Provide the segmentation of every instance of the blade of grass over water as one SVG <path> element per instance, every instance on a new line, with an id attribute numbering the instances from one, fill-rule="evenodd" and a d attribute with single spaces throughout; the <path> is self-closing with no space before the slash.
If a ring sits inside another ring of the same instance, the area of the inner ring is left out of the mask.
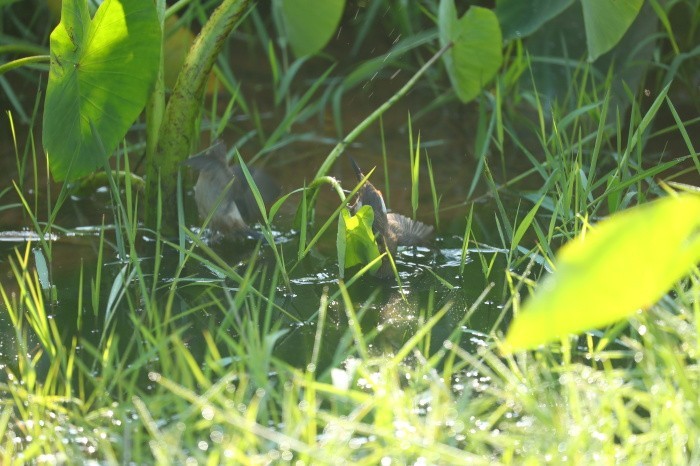
<path id="1" fill-rule="evenodd" d="M 187 251 L 187 256 L 199 262 L 216 271 L 222 275 L 230 278 L 238 283 L 246 283 L 244 277 L 239 274 L 215 252 L 201 240 L 199 236 L 187 230 L 184 231 L 196 247 L 202 250 L 210 260 L 198 254 L 191 251 Z M 271 303 L 276 309 L 287 317 L 298 322 L 299 318 L 291 314 L 285 309 L 273 303 Z M 253 287 L 249 289 L 254 296 L 264 299 L 268 299 L 259 291 Z M 164 242 L 175 249 L 179 246 L 172 243 Z"/>
<path id="2" fill-rule="evenodd" d="M 433 204 L 433 208 L 435 223 L 435 229 L 439 231 L 439 218 L 440 202 L 442 198 L 442 194 L 438 195 L 436 186 L 435 181 L 435 177 L 433 173 L 432 163 L 430 158 L 426 154 L 426 164 L 427 162 L 429 180 L 431 192 L 431 196 Z"/>
<path id="3" fill-rule="evenodd" d="M 237 152 L 238 162 L 254 197 L 262 219 L 264 223 L 263 234 L 268 244 L 274 255 L 278 266 L 281 271 L 288 290 L 291 290 L 291 285 L 288 274 L 283 259 L 275 242 L 274 237 L 263 198 L 254 180 L 240 154 Z"/>
<path id="4" fill-rule="evenodd" d="M 343 282 L 339 280 L 338 284 L 340 292 L 344 302 L 348 320 L 349 328 L 353 336 L 354 343 L 359 355 L 363 359 L 369 359 L 369 354 L 365 337 L 360 327 L 360 323 L 358 319 L 358 315 L 355 311 L 352 301 Z"/>
<path id="5" fill-rule="evenodd" d="M 413 151 L 413 147 L 411 147 L 410 157 L 411 175 L 411 202 L 413 218 L 416 218 L 416 214 L 418 209 L 419 197 L 419 189 L 420 163 L 420 132 L 417 137 L 415 148 L 415 154 Z"/>
<path id="6" fill-rule="evenodd" d="M 461 253 L 460 258 L 460 265 L 459 269 L 460 275 L 464 275 L 464 267 L 465 267 L 468 250 L 468 246 L 469 240 L 472 234 L 472 226 L 473 214 L 474 210 L 473 205 L 470 208 L 466 223 L 465 230 L 463 234 L 462 241 Z"/>

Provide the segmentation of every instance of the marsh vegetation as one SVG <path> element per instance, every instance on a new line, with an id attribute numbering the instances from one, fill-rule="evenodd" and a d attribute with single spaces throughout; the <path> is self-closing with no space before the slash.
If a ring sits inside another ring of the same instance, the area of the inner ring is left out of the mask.
<path id="1" fill-rule="evenodd" d="M 351 464 L 692 463 L 700 462 L 700 390 L 696 198 L 700 162 L 697 158 L 699 1 L 563 2 L 508 0 L 494 2 L 308 1 L 261 2 L 192 0 L 144 2 L 140 0 L 64 1 L 62 21 L 55 2 L 0 0 L 0 106 L 0 448 L 3 463 L 48 462 L 259 464 Z M 534 336 L 526 351 L 504 347 L 506 333 L 544 277 L 560 265 L 576 283 L 545 318 L 577 322 L 561 335 Z M 556 252 L 576 238 L 588 235 L 607 217 L 612 250 L 576 251 L 591 267 L 574 270 Z M 231 213 L 233 193 L 247 224 L 230 235 L 218 212 Z M 384 221 L 413 234 L 377 235 L 382 204 L 390 210 Z M 216 162 L 184 161 L 218 141 Z M 383 195 L 356 204 L 370 183 Z M 596 312 L 591 303 L 614 319 L 585 320 Z M 196 32 L 202 39 L 184 59 Z"/>

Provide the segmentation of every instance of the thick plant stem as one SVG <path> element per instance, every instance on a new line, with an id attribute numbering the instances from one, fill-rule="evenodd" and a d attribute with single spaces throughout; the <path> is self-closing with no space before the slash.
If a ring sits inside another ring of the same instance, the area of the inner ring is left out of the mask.
<path id="1" fill-rule="evenodd" d="M 250 0 L 223 0 L 220 6 L 214 11 L 191 47 L 165 110 L 159 136 L 155 155 L 147 160 L 147 223 L 154 227 L 157 201 L 159 188 L 161 192 L 161 198 L 166 201 L 162 207 L 164 233 L 171 234 L 175 232 L 177 227 L 177 213 L 175 199 L 177 184 L 177 171 L 181 162 L 188 156 L 195 137 L 195 125 L 209 74 L 222 47 L 236 23 L 247 9 Z"/>

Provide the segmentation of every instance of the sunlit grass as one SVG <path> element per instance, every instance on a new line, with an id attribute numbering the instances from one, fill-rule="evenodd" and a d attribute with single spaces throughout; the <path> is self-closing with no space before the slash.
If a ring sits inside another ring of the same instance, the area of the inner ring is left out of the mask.
<path id="1" fill-rule="evenodd" d="M 279 272 L 270 271 L 271 282 L 252 262 L 242 275 L 214 261 L 216 254 L 193 242 L 211 258 L 200 256 L 190 247 L 182 251 L 184 261 L 197 261 L 219 270 L 237 285 L 236 291 L 224 291 L 221 281 L 195 282 L 176 277 L 166 291 L 152 288 L 158 277 L 140 272 L 137 257 L 132 256 L 112 289 L 125 294 L 118 318 L 131 321 L 135 334 L 125 342 L 107 318 L 98 341 L 82 341 L 79 336 L 65 343 L 54 319 L 47 318 L 42 292 L 26 253 L 17 260 L 15 271 L 16 297 L 3 288 L 4 304 L 16 330 L 13 350 L 17 360 L 4 366 L 5 380 L 0 386 L 6 407 L 0 414 L 4 461 L 85 460 L 182 463 L 187 461 L 249 463 L 291 461 L 328 465 L 341 457 L 358 464 L 377 464 L 387 457 L 398 463 L 458 464 L 515 463 L 546 460 L 585 463 L 616 460 L 625 462 L 694 461 L 698 401 L 697 332 L 692 298 L 700 292 L 696 278 L 678 290 L 678 300 L 668 299 L 647 314 L 640 314 L 615 342 L 599 349 L 598 339 L 588 337 L 580 348 L 575 341 L 506 359 L 499 357 L 497 336 L 473 354 L 461 348 L 461 331 L 449 336 L 436 351 L 430 352 L 430 330 L 436 319 L 429 319 L 418 334 L 392 355 L 371 354 L 370 339 L 356 326 L 364 312 L 344 299 L 349 325 L 332 367 L 290 367 L 273 356 L 273 347 L 289 328 L 278 325 L 283 314 L 274 306 Z M 204 353 L 193 354 L 178 317 L 204 309 L 218 314 L 222 323 L 203 332 Z M 191 309 L 174 306 L 180 288 L 195 286 L 200 290 L 201 301 Z M 122 243 L 129 251 L 134 229 L 126 227 Z M 129 208 L 121 208 L 124 226 L 129 226 Z M 515 275 L 514 294 L 525 292 Z M 314 351 L 325 346 L 319 330 Z M 439 309 L 426 309 L 426 316 L 441 316 Z M 323 300 L 319 305 L 319 317 L 325 315 Z"/>
<path id="2" fill-rule="evenodd" d="M 15 193 L 20 201 L 0 208 L 20 208 L 42 241 L 19 248 L 11 257 L 11 276 L 0 284 L 1 318 L 8 324 L 11 341 L 3 342 L 0 384 L 0 451 L 2 463 L 55 462 L 251 464 L 297 462 L 301 464 L 388 464 L 700 463 L 700 371 L 698 367 L 700 277 L 696 271 L 675 287 L 674 294 L 628 322 L 509 357 L 500 354 L 503 323 L 516 313 L 541 273 L 551 267 L 555 250 L 588 222 L 651 198 L 662 191 L 654 178 L 679 164 L 682 159 L 646 165 L 642 157 L 648 137 L 678 130 L 697 168 L 697 155 L 684 125 L 663 88 L 646 111 L 633 104 L 629 119 L 612 107 L 609 93 L 583 95 L 584 83 L 578 82 L 567 99 L 576 99 L 577 110 L 545 109 L 536 92 L 523 98 L 533 103 L 537 123 L 526 136 L 537 141 L 534 149 L 502 108 L 489 108 L 491 96 L 483 95 L 474 150 L 479 162 L 463 203 L 471 202 L 479 184 L 485 185 L 498 242 L 486 245 L 480 235 L 481 213 L 470 203 L 459 249 L 459 273 L 463 279 L 468 262 L 476 262 L 486 283 L 483 293 L 469 305 L 431 301 L 419 313 L 417 331 L 390 351 L 373 344 L 379 330 L 363 331 L 362 323 L 375 311 L 376 293 L 362 304 L 354 303 L 348 293 L 352 286 L 380 286 L 362 280 L 366 267 L 345 281 L 329 282 L 305 317 L 285 307 L 294 291 L 289 278 L 312 253 L 324 233 L 334 226 L 345 196 L 337 180 L 321 176 L 287 194 L 263 216 L 265 244 L 256 245 L 242 264 L 229 264 L 201 235 L 182 226 L 174 239 L 141 228 L 139 197 L 130 177 L 122 178 L 106 168 L 114 225 L 98 229 L 95 276 L 81 275 L 73 290 L 78 298 L 75 311 L 56 308 L 57 299 L 42 282 L 45 269 L 36 260 L 38 250 L 51 266 L 52 243 L 44 234 L 61 228 L 54 224 L 60 205 L 26 198 L 24 185 L 0 191 L 0 199 Z M 232 98 L 215 132 L 221 132 L 235 105 L 243 106 L 256 129 L 243 137 L 261 139 L 255 160 L 292 138 L 286 134 L 294 120 L 305 114 L 319 83 L 293 99 L 288 92 L 294 69 L 270 49 L 268 58 L 275 72 L 276 100 L 287 104 L 286 113 L 272 134 L 266 137 L 257 105 Z M 300 202 L 300 225 L 296 257 L 285 256 L 271 229 L 276 214 L 284 202 Z M 436 226 L 444 208 L 428 156 L 421 162 L 419 137 L 410 142 L 411 208 L 417 214 L 419 169 L 426 168 Z M 274 349 L 290 333 L 305 325 L 314 329 L 306 365 L 293 366 L 278 358 Z M 466 341 L 469 318 L 491 300 L 501 307 L 492 329 L 473 345 Z M 307 195 L 330 184 L 340 197 L 333 215 L 312 222 Z M 506 180 L 504 145 L 514 148 L 532 166 Z M 40 187 L 34 144 L 15 156 L 22 172 L 32 166 L 35 194 Z M 650 123 L 662 107 L 674 114 L 674 126 L 650 133 Z M 447 335 L 432 332 L 455 308 L 458 312 Z M 326 341 L 324 330 L 333 324 L 344 329 L 339 340 Z M 221 81 L 235 97 L 239 85 L 231 76 Z M 382 143 L 387 201 L 389 196 L 387 153 Z M 458 279 L 439 277 L 446 288 L 463 286 Z M 492 296 L 492 282 L 504 283 L 504 296 Z M 259 263 L 260 250 L 275 258 L 268 266 Z M 116 167 L 130 171 L 129 158 L 122 157 Z M 340 309 L 341 318 L 331 322 L 329 309 Z M 515 190 L 527 182 L 539 188 L 529 191 Z M 177 199 L 180 220 L 184 218 L 183 197 Z M 493 149 L 501 154 L 499 161 L 486 156 Z M 189 317 L 205 321 L 194 330 Z M 487 245 L 504 253 L 486 254 Z M 76 315 L 76 322 L 67 322 L 63 315 Z"/>
<path id="3" fill-rule="evenodd" d="M 314 365 L 292 368 L 271 355 L 276 341 L 284 334 L 272 302 L 276 287 L 274 278 L 266 297 L 252 298 L 248 284 L 222 298 L 217 283 L 196 283 L 203 293 L 202 309 L 218 309 L 225 318 L 221 325 L 204 332 L 205 352 L 197 357 L 191 352 L 175 319 L 163 321 L 157 301 L 147 305 L 146 315 L 133 307 L 125 317 L 134 321 L 135 343 L 120 342 L 108 327 L 97 347 L 78 338 L 64 343 L 54 321 L 47 318 L 41 291 L 26 254 L 16 259 L 15 282 L 20 288 L 14 299 L 3 286 L 4 305 L 14 323 L 16 361 L 4 366 L 5 380 L 0 386 L 7 407 L 0 414 L 4 460 L 85 459 L 180 462 L 250 462 L 303 460 L 308 463 L 332 463 L 335 458 L 345 458 L 359 464 L 376 464 L 386 457 L 402 463 L 417 462 L 460 464 L 536 461 L 546 458 L 568 462 L 630 461 L 640 462 L 697 460 L 699 379 L 695 298 L 700 291 L 697 275 L 677 290 L 678 299 L 667 298 L 647 313 L 637 315 L 615 341 L 592 337 L 568 340 L 546 349 L 503 359 L 498 354 L 497 337 L 472 354 L 459 347 L 460 331 L 447 338 L 435 352 L 427 352 L 430 330 L 446 310 L 428 310 L 429 319 L 418 334 L 392 355 L 374 355 L 368 350 L 370 341 L 355 324 L 364 312 L 345 299 L 350 325 L 336 365 L 322 370 Z M 250 267 L 243 281 L 257 287 L 268 280 Z M 324 348 L 320 330 L 313 347 Z M 321 301 L 319 316 L 326 315 Z"/>

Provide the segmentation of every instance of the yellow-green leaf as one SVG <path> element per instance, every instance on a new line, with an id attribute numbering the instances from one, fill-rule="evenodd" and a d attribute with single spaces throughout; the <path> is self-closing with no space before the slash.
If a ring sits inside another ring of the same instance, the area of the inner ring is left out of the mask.
<path id="1" fill-rule="evenodd" d="M 611 324 L 655 303 L 700 260 L 700 196 L 695 194 L 682 194 L 668 197 L 615 214 L 595 226 L 583 236 L 576 238 L 562 248 L 558 254 L 556 271 L 545 278 L 514 320 L 507 334 L 504 348 L 506 352 L 535 347 L 565 335 Z"/>
<path id="2" fill-rule="evenodd" d="M 104 0 L 91 20 L 86 0 L 63 0 L 61 21 L 51 34 L 50 41 L 51 62 L 44 109 L 43 130 L 43 143 L 49 157 L 51 172 L 56 180 L 73 180 L 103 166 L 101 146 L 93 135 L 92 128 L 96 130 L 107 154 L 111 154 L 143 109 L 156 77 L 160 58 L 160 46 L 161 34 L 155 5 L 152 1 L 136 0 Z"/>
<path id="3" fill-rule="evenodd" d="M 374 217 L 374 212 L 370 206 L 366 205 L 359 208 L 355 215 L 351 215 L 347 209 L 343 209 L 340 216 L 337 242 L 339 266 L 341 275 L 344 269 L 352 267 L 356 265 L 366 265 L 372 261 L 380 255 L 372 228 Z M 374 273 L 381 266 L 381 262 L 377 262 L 370 270 Z"/>

